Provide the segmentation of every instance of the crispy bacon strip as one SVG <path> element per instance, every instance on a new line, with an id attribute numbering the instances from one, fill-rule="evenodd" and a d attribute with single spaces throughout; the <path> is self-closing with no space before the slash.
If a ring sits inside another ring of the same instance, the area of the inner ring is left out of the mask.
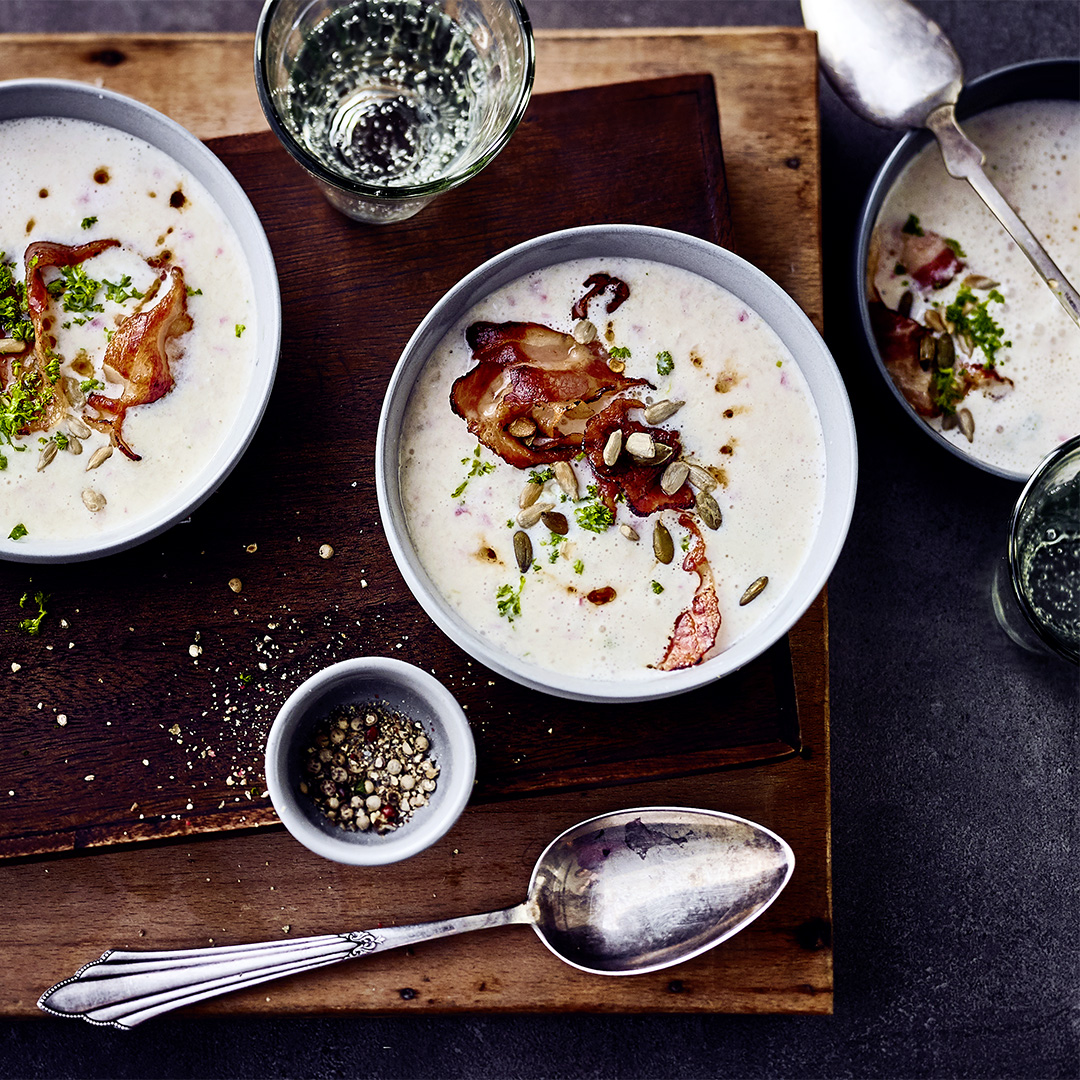
<path id="1" fill-rule="evenodd" d="M 42 387 L 50 386 L 47 369 L 53 359 L 52 350 L 56 344 L 56 338 L 51 334 L 50 297 L 44 278 L 44 271 L 49 268 L 62 268 L 79 264 L 120 243 L 114 239 L 103 239 L 76 246 L 70 246 L 48 241 L 37 241 L 28 245 L 24 254 L 27 306 L 35 335 L 32 365 L 39 373 Z M 50 429 L 58 424 L 71 406 L 65 391 L 62 379 L 57 379 L 51 386 L 51 395 L 44 409 L 24 431 L 30 432 Z"/>
<path id="2" fill-rule="evenodd" d="M 902 237 L 901 262 L 912 280 L 924 290 L 941 288 L 948 284 L 965 265 L 941 235 L 928 230 L 922 236 L 905 232 Z"/>
<path id="3" fill-rule="evenodd" d="M 685 571 L 697 573 L 700 582 L 689 607 L 677 617 L 664 657 L 656 666 L 659 670 L 677 670 L 698 664 L 714 645 L 722 621 L 711 567 L 706 557 L 706 545 L 693 520 L 686 514 L 679 514 L 680 524 L 690 532 L 692 537 L 691 546 L 681 566 Z"/>
<path id="4" fill-rule="evenodd" d="M 620 490 L 625 493 L 627 503 L 636 515 L 643 518 L 664 508 L 687 509 L 695 503 L 689 483 L 685 483 L 670 496 L 660 487 L 660 480 L 667 462 L 658 465 L 640 465 L 624 452 L 612 467 L 603 460 L 604 447 L 611 432 L 621 428 L 625 436 L 635 432 L 648 432 L 656 442 L 672 447 L 674 457 L 678 457 L 681 447 L 681 440 L 678 432 L 660 427 L 653 427 L 628 419 L 629 410 L 645 408 L 643 402 L 631 397 L 621 397 L 612 401 L 586 422 L 583 446 L 596 478 L 603 503 L 614 513 L 616 508 L 616 497 Z"/>
<path id="5" fill-rule="evenodd" d="M 187 293 L 182 269 L 175 265 L 168 274 L 171 283 L 167 294 L 152 307 L 139 310 L 127 317 L 110 340 L 103 363 L 119 376 L 123 384 L 123 391 L 116 399 L 98 393 L 90 394 L 86 405 L 98 415 L 84 414 L 86 423 L 110 435 L 122 452 L 133 460 L 141 460 L 122 437 L 122 425 L 127 409 L 156 401 L 169 392 L 174 384 L 168 352 L 169 342 L 190 330 L 193 324 L 187 312 Z"/>
<path id="6" fill-rule="evenodd" d="M 639 385 L 649 385 L 645 379 L 632 379 L 611 370 L 605 348 L 597 341 L 582 345 L 569 335 L 535 323 L 508 322 L 500 324 L 477 322 L 466 330 L 466 341 L 472 349 L 475 366 L 453 383 L 450 396 L 452 410 L 466 421 L 469 431 L 481 442 L 516 468 L 528 468 L 571 458 L 581 444 L 585 422 L 618 392 Z M 522 421 L 526 430 L 534 426 L 532 433 L 517 437 L 506 429 L 516 421 Z"/>
<path id="7" fill-rule="evenodd" d="M 918 414 L 927 417 L 938 416 L 941 410 L 931 398 L 932 371 L 923 369 L 919 361 L 920 341 L 930 332 L 921 324 L 890 309 L 879 301 L 871 301 L 868 306 L 873 330 L 885 367 L 896 386 Z"/>
<path id="8" fill-rule="evenodd" d="M 595 297 L 610 289 L 613 294 L 612 299 L 608 301 L 605 309 L 608 314 L 613 313 L 630 295 L 629 286 L 622 280 L 602 272 L 591 275 L 582 283 L 590 289 L 580 298 L 576 301 L 571 310 L 571 317 L 577 320 L 587 319 L 589 303 Z"/>

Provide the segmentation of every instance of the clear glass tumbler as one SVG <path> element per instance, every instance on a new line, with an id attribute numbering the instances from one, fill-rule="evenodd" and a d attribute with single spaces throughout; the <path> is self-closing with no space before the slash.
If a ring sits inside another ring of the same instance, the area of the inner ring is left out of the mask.
<path id="1" fill-rule="evenodd" d="M 289 153 L 309 172 L 332 205 L 355 220 L 387 224 L 413 216 L 437 195 L 460 185 L 487 165 L 507 143 L 519 123 L 531 94 L 536 62 L 531 24 L 521 0 L 267 0 L 260 17 L 255 46 L 255 79 L 260 102 L 271 127 Z"/>
<path id="2" fill-rule="evenodd" d="M 1026 484 L 1016 504 L 1010 522 L 1007 552 L 996 572 L 993 593 L 994 610 L 1002 627 L 1014 641 L 1032 651 L 1051 653 L 1080 664 L 1080 435 L 1062 444 L 1044 459 Z"/>

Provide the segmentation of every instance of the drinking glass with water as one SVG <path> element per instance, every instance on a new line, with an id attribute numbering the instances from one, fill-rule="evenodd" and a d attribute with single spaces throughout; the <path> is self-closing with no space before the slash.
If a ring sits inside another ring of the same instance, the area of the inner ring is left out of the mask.
<path id="1" fill-rule="evenodd" d="M 530 21 L 519 0 L 355 0 L 345 3 L 313 0 L 267 0 L 256 37 L 256 81 L 264 113 L 285 147 L 312 175 L 334 207 L 359 220 L 382 223 L 409 218 L 441 192 L 457 186 L 484 167 L 508 141 L 527 105 L 533 81 L 534 55 Z"/>

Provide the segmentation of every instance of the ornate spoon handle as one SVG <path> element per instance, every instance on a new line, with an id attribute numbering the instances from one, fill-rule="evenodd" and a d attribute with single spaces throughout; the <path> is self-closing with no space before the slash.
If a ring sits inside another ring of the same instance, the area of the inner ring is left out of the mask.
<path id="1" fill-rule="evenodd" d="M 956 121 L 953 104 L 944 104 L 927 116 L 926 125 L 937 138 L 947 170 L 953 177 L 965 179 L 1007 230 L 1076 324 L 1080 325 L 1080 295 L 1069 282 L 1031 231 L 994 185 L 983 169 L 984 156 L 981 150 L 969 140 Z"/>
<path id="2" fill-rule="evenodd" d="M 513 923 L 532 923 L 527 904 L 499 911 L 427 923 L 265 943 L 171 951 L 109 951 L 79 970 L 73 977 L 50 988 L 39 998 L 38 1007 L 49 1013 L 127 1029 L 164 1012 L 251 985 L 418 942 Z"/>

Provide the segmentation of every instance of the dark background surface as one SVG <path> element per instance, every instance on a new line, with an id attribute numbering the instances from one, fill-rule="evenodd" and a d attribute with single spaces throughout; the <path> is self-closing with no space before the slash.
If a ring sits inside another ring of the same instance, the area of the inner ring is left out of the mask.
<path id="1" fill-rule="evenodd" d="M 860 121 L 822 84 L 822 121 L 826 338 L 845 377 L 855 412 L 860 450 L 859 494 L 850 536 L 830 583 L 835 1012 L 832 1018 L 789 1017 L 551 1016 L 219 1020 L 167 1017 L 127 1034 L 49 1020 L 0 1023 L 0 1075 L 11 1077 L 756 1077 L 1077 1077 L 1080 1073 L 1080 896 L 1077 889 L 1078 794 L 1076 777 L 1080 700 L 1076 668 L 1020 652 L 997 628 L 989 603 L 990 579 L 1019 486 L 968 467 L 915 430 L 881 381 L 859 336 L 852 297 L 852 247 L 859 208 L 874 173 L 898 137 Z M 1015 61 L 1080 53 L 1080 6 L 1073 0 L 926 0 L 919 6 L 939 22 L 958 50 L 969 78 Z M 0 0 L 0 31 L 254 31 L 261 4 L 257 0 Z M 798 3 L 769 0 L 527 0 L 535 27 L 801 24 Z"/>

